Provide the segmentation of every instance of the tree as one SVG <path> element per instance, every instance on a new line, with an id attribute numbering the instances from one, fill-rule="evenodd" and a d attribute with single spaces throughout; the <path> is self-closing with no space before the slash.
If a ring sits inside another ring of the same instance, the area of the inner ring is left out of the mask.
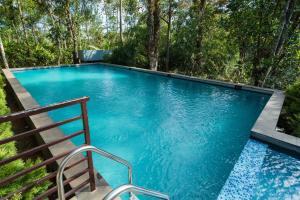
<path id="1" fill-rule="evenodd" d="M 196 50 L 195 54 L 193 57 L 194 62 L 193 67 L 193 72 L 195 69 L 195 65 L 201 68 L 203 64 L 203 46 L 202 42 L 203 44 L 204 24 L 203 26 L 205 8 L 206 4 L 206 0 L 193 0 L 193 6 L 191 10 L 191 18 L 192 18 L 197 21 L 196 22 L 195 32 L 196 32 L 195 40 Z"/>
<path id="2" fill-rule="evenodd" d="M 67 24 L 70 36 L 72 41 L 73 49 L 73 63 L 77 64 L 80 63 L 78 48 L 78 44 L 77 31 L 76 23 L 73 19 L 70 9 L 70 0 L 66 0 L 65 7 L 65 13 L 67 17 Z M 79 2 L 75 2 L 76 5 Z M 77 9 L 74 9 L 75 11 L 75 13 Z M 77 5 L 74 6 L 77 7 Z M 76 13 L 74 14 L 76 15 Z"/>
<path id="3" fill-rule="evenodd" d="M 293 0 L 289 0 L 286 2 L 286 6 L 284 11 L 281 24 L 278 29 L 278 36 L 276 40 L 273 41 L 276 41 L 272 53 L 274 57 L 278 56 L 281 52 L 283 46 L 288 39 L 289 36 L 288 31 L 289 25 L 294 11 L 295 1 Z M 262 84 L 263 87 L 273 67 L 270 65 L 268 69 Z M 296 20 L 299 21 L 300 17 L 299 12 L 297 16 L 296 15 Z M 299 22 L 297 26 L 296 24 L 297 23 L 296 21 L 294 28 L 299 27 Z"/>
<path id="4" fill-rule="evenodd" d="M 159 43 L 160 22 L 160 8 L 159 4 L 160 0 L 148 0 L 147 8 L 148 12 L 147 22 L 148 34 L 148 50 L 149 66 L 151 70 L 155 70 L 156 71 L 158 67 Z"/>
<path id="5" fill-rule="evenodd" d="M 216 0 L 212 1 L 202 0 L 106 0 L 68 0 L 64 1 L 54 0 L 0 0 L 0 14 L 1 37 L 5 46 L 5 53 L 10 65 L 20 67 L 28 66 L 79 63 L 78 49 L 108 49 L 113 51 L 113 55 L 109 58 L 110 62 L 127 65 L 134 65 L 138 67 L 171 71 L 204 78 L 208 78 L 283 89 L 294 82 L 300 73 L 299 66 L 299 41 L 300 7 L 299 0 Z M 166 22 L 161 24 L 160 20 Z"/>
<path id="6" fill-rule="evenodd" d="M 31 52 L 30 44 L 29 44 L 27 31 L 26 30 L 26 21 L 25 21 L 23 12 L 22 3 L 20 0 L 17 0 L 18 9 L 19 13 L 19 18 L 21 23 L 22 29 L 23 34 L 25 43 L 26 43 L 28 56 L 30 56 Z"/>
<path id="7" fill-rule="evenodd" d="M 53 2 L 50 0 L 37 0 L 37 2 L 39 6 L 39 8 L 45 10 L 48 15 L 49 16 L 52 28 L 50 31 L 53 31 L 57 33 L 57 34 L 55 37 L 55 38 L 57 45 L 58 55 L 57 60 L 57 64 L 60 65 L 62 58 L 63 54 L 62 49 L 62 44 L 63 42 L 60 24 L 59 23 L 55 16 L 53 9 Z"/>
<path id="8" fill-rule="evenodd" d="M 5 68 L 9 68 L 8 62 L 6 58 L 4 47 L 2 42 L 1 35 L 0 37 L 0 51 L 3 62 Z"/>
<path id="9" fill-rule="evenodd" d="M 173 10 L 172 12 L 173 6 L 173 0 L 169 0 L 168 3 L 168 10 L 167 15 L 168 17 L 166 21 L 163 17 L 162 19 L 167 23 L 167 39 L 166 50 L 167 48 L 166 57 L 166 64 L 165 71 L 168 72 L 169 70 L 170 53 L 171 32 L 172 14 Z"/>
<path id="10" fill-rule="evenodd" d="M 123 11 L 122 6 L 122 0 L 119 0 L 119 31 L 121 44 L 123 44 L 123 35 L 122 20 L 122 9 Z"/>
<path id="11" fill-rule="evenodd" d="M 274 81 L 272 77 L 280 76 L 284 76 L 282 68 L 285 68 L 285 71 L 293 76 L 292 80 L 295 80 L 299 72 L 297 72 L 297 67 L 288 65 L 289 61 L 285 60 L 287 58 L 292 59 L 296 65 L 296 53 L 297 50 L 290 48 L 285 51 L 279 49 L 287 48 L 286 43 L 291 47 L 297 42 L 297 33 L 296 28 L 299 23 L 299 9 L 296 5 L 299 7 L 300 4 L 295 4 L 295 0 L 281 1 L 283 0 L 271 1 L 266 0 L 252 1 L 251 2 L 244 0 L 242 1 L 232 0 L 227 7 L 229 15 L 228 21 L 229 29 L 232 35 L 242 52 L 240 55 L 242 55 L 240 62 L 247 66 L 247 70 L 251 79 L 252 84 L 259 86 L 267 84 L 271 87 L 278 85 L 279 81 Z M 292 74 L 288 68 L 294 71 Z M 286 63 L 282 63 L 284 59 Z"/>

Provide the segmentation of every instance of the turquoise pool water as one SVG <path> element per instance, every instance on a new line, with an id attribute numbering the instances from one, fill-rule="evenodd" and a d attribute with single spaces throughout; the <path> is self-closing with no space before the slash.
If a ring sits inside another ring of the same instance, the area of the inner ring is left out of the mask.
<path id="1" fill-rule="evenodd" d="M 246 144 L 238 160 L 230 174 L 218 197 L 218 200 L 240 199 L 247 200 L 281 199 L 296 200 L 300 199 L 300 164 L 299 155 L 291 155 L 290 153 L 286 154 L 280 150 L 266 144 L 250 139 Z"/>
<path id="2" fill-rule="evenodd" d="M 69 67 L 20 71 L 14 73 L 17 78 L 39 103 L 43 105 L 83 96 L 87 96 L 91 98 L 88 105 L 92 144 L 129 160 L 133 164 L 134 183 L 141 186 L 158 190 L 170 194 L 172 199 L 213 199 L 217 198 L 249 138 L 250 130 L 269 97 L 268 95 L 216 86 L 133 71 L 99 65 L 87 65 L 79 67 Z M 127 179 L 126 169 L 114 163 L 95 156 L 94 162 L 98 170 L 113 187 L 126 183 Z M 54 121 L 79 114 L 79 107 L 75 106 L 64 110 L 51 112 L 50 115 Z M 81 122 L 62 127 L 67 134 L 81 129 Z M 78 137 L 73 140 L 77 144 L 82 143 L 82 138 Z"/>

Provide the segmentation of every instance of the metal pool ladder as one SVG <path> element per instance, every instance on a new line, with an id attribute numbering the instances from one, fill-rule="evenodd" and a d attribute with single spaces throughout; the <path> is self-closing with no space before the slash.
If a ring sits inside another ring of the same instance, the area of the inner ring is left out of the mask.
<path id="1" fill-rule="evenodd" d="M 95 147 L 90 145 L 88 145 L 76 149 L 66 156 L 62 161 L 58 168 L 56 179 L 58 190 L 58 199 L 61 200 L 65 200 L 65 195 L 63 183 L 63 173 L 65 168 L 70 160 L 75 156 L 83 152 L 94 152 L 102 156 L 115 161 L 121 164 L 126 166 L 128 169 L 128 184 L 124 185 L 121 186 L 113 190 L 104 197 L 104 200 L 112 200 L 116 198 L 122 194 L 129 192 L 130 194 L 130 199 L 132 200 L 137 198 L 133 195 L 136 194 L 140 194 L 155 197 L 161 199 L 168 200 L 170 199 L 168 195 L 161 193 L 156 191 L 150 190 L 133 185 L 132 180 L 132 168 L 131 164 L 127 161 L 117 156 Z"/>

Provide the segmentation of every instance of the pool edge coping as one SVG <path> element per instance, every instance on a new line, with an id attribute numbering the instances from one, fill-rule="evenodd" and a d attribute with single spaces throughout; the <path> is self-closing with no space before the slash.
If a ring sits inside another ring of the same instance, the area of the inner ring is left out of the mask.
<path id="1" fill-rule="evenodd" d="M 6 81 L 16 100 L 18 105 L 22 109 L 29 109 L 40 106 L 37 102 L 32 96 L 22 85 L 15 77 L 11 69 L 1 69 Z M 58 127 L 42 132 L 43 134 L 37 132 L 36 136 L 38 143 L 43 144 L 51 142 L 65 136 L 64 132 Z M 68 151 L 75 148 L 77 146 L 69 139 L 64 142 L 59 143 L 51 146 L 46 149 L 47 153 L 45 154 L 50 157 L 53 157 L 58 155 L 62 152 Z M 53 122 L 52 118 L 46 112 L 41 114 L 35 115 L 27 118 L 31 126 L 35 128 L 41 127 L 49 124 Z M 83 162 L 67 170 L 63 173 L 66 178 L 70 178 L 76 174 L 80 171 L 84 171 L 87 167 L 87 162 Z M 110 186 L 107 182 L 101 175 L 95 168 L 95 177 L 97 185 L 97 189 L 100 188 L 108 188 L 108 190 L 112 190 Z M 69 183 L 71 188 L 75 188 L 83 182 L 90 176 L 86 173 L 79 177 Z M 77 155 L 71 160 L 71 164 L 83 158 L 83 155 Z M 59 165 L 63 158 L 55 161 L 56 164 Z M 84 190 L 90 185 L 87 185 L 81 189 Z M 76 194 L 80 191 L 80 189 Z"/>
<path id="2" fill-rule="evenodd" d="M 300 154 L 300 138 L 281 132 L 276 130 L 277 125 L 283 105 L 285 97 L 284 92 L 280 91 L 274 91 L 269 100 L 260 114 L 251 130 L 251 137 L 276 146 L 295 152 Z"/>
<path id="3" fill-rule="evenodd" d="M 251 129 L 251 137 L 260 140 L 269 144 L 272 144 L 295 152 L 300 153 L 300 138 L 277 131 L 276 130 L 277 124 L 284 102 L 285 96 L 283 91 L 269 88 L 264 88 L 237 83 L 234 83 L 210 79 L 204 79 L 196 77 L 173 73 L 159 71 L 155 71 L 147 69 L 135 67 L 101 62 L 97 62 L 93 63 L 71 64 L 64 65 L 48 66 L 31 67 L 23 68 L 14 68 L 10 70 L 17 71 L 41 69 L 78 66 L 87 65 L 97 65 L 101 64 L 110 67 L 117 67 L 122 69 L 133 70 L 141 72 L 164 76 L 174 78 L 186 80 L 194 81 L 207 84 L 221 86 L 231 88 L 239 90 L 243 90 L 265 94 L 271 95 L 268 101 Z"/>
<path id="4" fill-rule="evenodd" d="M 159 75 L 169 77 L 186 80 L 194 81 L 208 84 L 221 86 L 235 89 L 239 90 L 243 90 L 261 93 L 266 94 L 271 94 L 275 91 L 281 91 L 269 88 L 265 88 L 238 83 L 233 83 L 219 80 L 209 79 L 205 79 L 197 77 L 180 74 L 169 72 L 158 71 L 154 71 L 149 69 L 140 68 L 132 66 L 127 66 L 109 63 L 99 62 L 95 62 L 93 63 L 71 64 L 47 66 L 26 67 L 20 68 L 10 68 L 11 71 L 23 71 L 27 70 L 48 69 L 52 68 L 69 67 L 78 67 L 84 65 L 100 65 L 98 64 L 105 65 L 111 67 L 116 67 L 124 69 L 133 70 L 141 72 Z"/>

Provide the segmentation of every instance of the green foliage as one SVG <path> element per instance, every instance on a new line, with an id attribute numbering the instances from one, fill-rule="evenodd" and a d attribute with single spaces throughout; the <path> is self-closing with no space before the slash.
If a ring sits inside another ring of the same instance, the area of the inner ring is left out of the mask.
<path id="1" fill-rule="evenodd" d="M 47 175 L 46 168 L 42 167 L 20 178 L 15 181 L 10 183 L 4 187 L 0 187 L 0 197 L 3 197 L 9 193 L 17 190 L 33 181 L 38 179 Z M 8 176 L 16 173 L 32 166 L 36 164 L 41 162 L 41 159 L 37 158 L 39 159 L 33 160 L 29 159 L 25 161 L 19 159 L 0 167 L 0 180 Z M 12 199 L 17 200 L 24 200 L 22 199 L 30 200 L 41 193 L 47 190 L 50 185 L 50 182 L 45 182 L 45 183 L 35 186 L 27 192 L 15 195 Z M 0 146 L 0 160 L 8 158 L 17 154 L 17 149 L 14 141 Z M 2 77 L 0 77 L 0 115 L 3 115 L 9 113 L 9 109 L 6 105 L 5 94 L 3 89 L 4 85 Z M 11 137 L 13 134 L 11 128 L 11 123 L 2 123 L 0 126 L 0 140 L 6 138 Z"/>
<path id="2" fill-rule="evenodd" d="M 118 47 L 113 50 L 112 56 L 107 60 L 113 63 L 131 66 L 137 66 L 146 68 L 147 66 L 148 60 L 145 48 L 146 44 L 143 42 L 139 42 L 142 41 L 146 41 L 146 26 L 144 25 L 140 25 L 133 28 L 135 30 L 130 30 L 129 35 L 128 33 L 127 39 L 123 44 L 119 44 Z"/>
<path id="3" fill-rule="evenodd" d="M 228 34 L 225 29 L 222 29 L 221 24 L 221 18 L 220 14 L 215 12 L 212 5 L 207 5 L 204 14 L 200 19 L 194 16 L 193 12 L 191 10 L 187 10 L 181 13 L 179 19 L 175 25 L 176 32 L 174 34 L 174 41 L 172 47 L 172 53 L 171 66 L 179 69 L 183 67 L 183 71 L 188 74 L 191 74 L 209 78 L 215 78 L 224 73 L 225 65 L 230 61 L 230 57 L 234 56 L 230 50 L 226 40 Z M 197 37 L 202 37 L 200 49 L 195 45 L 197 42 Z M 201 29 L 201 36 L 197 33 L 196 29 Z"/>
<path id="4" fill-rule="evenodd" d="M 240 0 L 231 0 L 227 6 L 228 17 L 225 21 L 226 29 L 228 29 L 230 33 L 233 42 L 237 44 L 240 58 L 239 62 L 243 62 L 248 68 L 248 75 L 250 78 L 250 84 L 259 85 L 259 86 L 263 85 L 274 88 L 274 87 L 284 89 L 298 77 L 300 72 L 299 67 L 299 57 L 296 56 L 297 46 L 299 47 L 299 30 L 297 31 L 297 26 L 299 18 L 299 5 L 295 0 L 290 11 L 285 13 L 288 1 L 278 1 L 260 0 L 256 1 Z M 293 16 L 286 26 L 283 24 L 287 14 L 294 12 Z M 281 31 L 283 33 L 282 38 L 282 44 L 278 43 Z M 278 45 L 280 51 L 276 52 L 275 48 Z M 271 70 L 268 77 L 268 70 Z"/>
<path id="5" fill-rule="evenodd" d="M 284 55 L 278 58 L 274 58 L 273 60 L 270 60 L 269 65 L 271 65 L 275 66 L 272 71 L 270 77 L 267 81 L 267 85 L 268 85 L 275 88 L 283 88 L 283 89 L 295 82 L 298 77 L 300 77 L 300 48 L 299 50 L 300 42 L 300 30 L 296 30 L 294 35 L 286 45 L 284 45 L 283 49 Z"/>
<path id="6" fill-rule="evenodd" d="M 205 1 L 199 0 L 173 0 L 171 4 L 171 28 L 169 70 L 190 75 L 256 85 L 284 89 L 296 80 L 300 73 L 299 65 L 299 49 L 300 41 L 298 25 L 300 4 L 295 1 L 290 10 L 291 17 L 285 27 L 283 23 L 288 13 L 286 7 L 289 1 L 249 0 Z M 15 67 L 52 65 L 57 64 L 67 64 L 72 62 L 72 57 L 75 46 L 84 49 L 100 49 L 113 50 L 113 54 L 109 60 L 114 63 L 142 67 L 148 67 L 148 31 L 146 22 L 147 14 L 147 1 L 137 0 L 122 0 L 123 4 L 122 11 L 123 43 L 120 42 L 119 23 L 120 6 L 119 1 L 107 0 L 103 1 L 91 0 L 85 1 L 69 0 L 69 6 L 65 6 L 67 1 L 36 1 L 32 0 L 14 1 L 1 1 L 0 10 L 3 15 L 0 20 L 0 32 L 10 66 Z M 168 32 L 167 25 L 170 0 L 160 0 L 161 18 L 160 23 L 159 64 L 158 70 L 166 70 L 168 44 L 167 39 Z M 280 37 L 281 30 L 283 30 L 282 44 L 279 45 L 279 51 L 275 53 L 275 48 Z M 71 13 L 71 23 L 67 13 Z"/>
<path id="7" fill-rule="evenodd" d="M 30 52 L 25 48 L 23 47 L 27 45 L 27 44 L 12 41 L 8 43 L 4 43 L 4 44 L 7 48 L 6 49 L 6 54 L 11 66 L 14 67 L 21 67 L 38 66 L 42 66 L 54 64 L 56 63 L 56 59 L 57 55 L 55 51 L 55 48 L 45 40 L 41 40 L 39 44 L 35 45 L 32 43 L 30 43 Z"/>
<path id="8" fill-rule="evenodd" d="M 280 124 L 284 127 L 286 132 L 294 135 L 300 137 L 300 79 L 297 81 L 287 89 L 286 93 L 286 97 L 284 105 L 284 108 L 283 108 L 285 112 L 283 116 L 282 117 Z"/>

